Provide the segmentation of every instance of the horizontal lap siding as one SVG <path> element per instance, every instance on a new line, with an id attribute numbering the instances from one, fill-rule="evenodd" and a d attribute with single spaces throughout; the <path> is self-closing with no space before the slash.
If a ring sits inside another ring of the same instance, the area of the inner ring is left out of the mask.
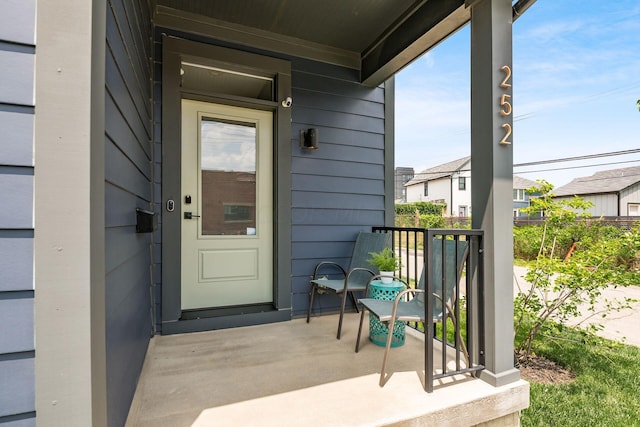
<path id="1" fill-rule="evenodd" d="M 278 242 L 282 244 L 292 244 L 291 277 L 279 277 L 278 280 L 292 280 L 294 316 L 306 313 L 308 305 L 308 279 L 316 262 L 325 259 L 332 259 L 344 264 L 348 262 L 357 233 L 377 225 L 384 225 L 385 215 L 385 87 L 369 88 L 359 84 L 359 71 L 298 58 L 282 58 L 292 61 L 291 147 L 291 188 L 277 188 L 277 191 L 291 191 L 291 211 L 279 215 L 291 217 L 291 242 Z M 155 160 L 155 211 L 161 213 L 165 208 L 161 202 L 161 157 L 161 118 L 162 46 L 160 34 L 165 31 L 158 30 L 154 50 L 155 65 L 154 82 L 154 139 L 156 155 Z M 156 262 L 155 273 L 156 286 L 154 291 L 156 320 L 160 319 L 161 284 L 160 279 L 160 236 L 158 232 L 154 240 L 158 248 L 154 254 Z M 319 132 L 319 150 L 305 151 L 299 148 L 300 131 L 316 127 Z M 318 298 L 319 307 L 324 311 L 337 309 L 337 301 L 323 297 Z M 199 41 L 218 44 L 215 40 L 207 40 L 203 37 L 193 37 Z M 270 55 L 270 52 L 254 51 L 259 54 Z M 162 218 L 159 214 L 158 223 L 162 227 Z"/>
<path id="2" fill-rule="evenodd" d="M 0 165 L 5 165 L 24 166 L 29 167 L 33 166 L 33 140 L 34 110 L 32 106 L 20 106 L 0 104 L 0 129 L 2 129 L 2 134 L 0 141 Z"/>
<path id="3" fill-rule="evenodd" d="M 0 215 L 0 425 L 35 426 L 35 372 L 33 254 L 33 180 L 34 174 L 33 151 L 35 35 L 35 0 L 7 0 L 0 3 L 0 130 Z"/>
<path id="4" fill-rule="evenodd" d="M 154 197 L 154 210 L 157 216 L 158 228 L 153 237 L 154 243 L 154 258 L 153 278 L 154 280 L 152 294 L 153 299 L 152 306 L 155 322 L 154 326 L 157 333 L 162 332 L 162 307 L 161 303 L 162 299 L 162 264 L 161 260 L 162 250 L 162 213 L 164 210 L 161 193 L 162 189 L 161 185 L 162 169 L 162 132 L 161 132 L 162 120 L 162 46 L 160 33 L 156 33 L 154 38 L 153 49 L 154 68 L 153 79 L 153 136 L 154 162 L 153 166 L 154 172 L 153 185 Z"/>
<path id="5" fill-rule="evenodd" d="M 151 210 L 153 206 L 153 169 L 151 79 L 150 51 L 151 47 L 150 6 L 148 2 L 129 2 L 122 0 L 109 0 L 107 4 L 107 48 L 105 60 L 106 85 L 105 108 L 105 221 L 106 315 L 107 387 L 107 408 L 109 425 L 118 426 L 124 424 L 142 366 L 152 328 L 150 312 L 151 288 L 152 233 L 135 234 L 136 208 Z"/>
<path id="6" fill-rule="evenodd" d="M 293 68 L 292 151 L 292 280 L 294 316 L 306 313 L 308 306 L 309 279 L 315 265 L 321 260 L 332 260 L 344 266 L 348 265 L 356 235 L 360 231 L 370 231 L 372 226 L 384 224 L 384 158 L 385 124 L 384 87 L 368 88 L 359 84 L 357 71 L 302 60 L 293 60 Z M 318 150 L 306 151 L 299 148 L 299 131 L 314 127 L 318 129 Z M 337 311 L 339 300 L 332 295 L 318 297 L 314 304 L 314 312 Z"/>

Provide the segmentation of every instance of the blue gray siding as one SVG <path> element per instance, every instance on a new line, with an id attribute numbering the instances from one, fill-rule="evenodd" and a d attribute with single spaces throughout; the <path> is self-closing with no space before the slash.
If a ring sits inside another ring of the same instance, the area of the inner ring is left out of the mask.
<path id="1" fill-rule="evenodd" d="M 292 252 L 291 267 L 288 276 L 278 277 L 279 281 L 291 280 L 294 316 L 306 313 L 308 305 L 308 280 L 315 264 L 322 259 L 333 259 L 343 264 L 347 262 L 357 233 L 377 225 L 384 225 L 385 215 L 385 91 L 384 87 L 369 88 L 359 84 L 359 72 L 355 70 L 297 58 L 276 57 L 292 61 L 292 110 L 291 147 L 292 165 L 291 188 L 278 187 L 277 191 L 291 191 L 291 203 L 292 241 L 278 244 L 291 244 Z M 154 103 L 154 140 L 157 154 L 161 152 L 161 39 L 159 31 L 156 35 Z M 319 128 L 320 149 L 312 152 L 300 150 L 299 145 L 300 129 Z M 161 304 L 160 260 L 158 256 L 156 266 L 155 314 L 157 331 L 161 329 Z M 160 158 L 159 154 L 156 158 L 156 212 L 161 213 Z M 338 308 L 337 299 L 319 297 L 317 306 L 324 311 Z M 160 231 L 154 240 L 157 246 L 156 254 L 160 253 Z M 271 52 L 251 50 L 252 53 L 274 56 Z M 216 44 L 215 41 L 194 37 L 198 41 Z M 235 47 L 222 42 L 223 47 Z M 392 186 L 388 197 L 393 197 Z"/>
<path id="2" fill-rule="evenodd" d="M 150 6 L 148 1 L 132 2 L 121 0 L 109 0 L 107 6 L 106 91 L 105 102 L 105 176 L 106 228 L 105 232 L 106 292 L 107 408 L 109 425 L 117 426 L 124 425 L 142 366 L 152 328 L 150 304 L 152 245 L 152 233 L 135 234 L 136 208 L 151 210 L 153 201 L 152 187 L 153 171 L 151 104 L 151 35 Z"/>
<path id="3" fill-rule="evenodd" d="M 34 329 L 33 240 L 33 184 L 34 170 L 33 157 L 34 79 L 35 49 L 35 0 L 8 0 L 0 3 L 0 130 L 0 206 L 0 310 L 0 425 L 35 426 Z"/>
<path id="4" fill-rule="evenodd" d="M 384 225 L 385 187 L 384 182 L 385 140 L 385 98 L 384 87 L 369 88 L 359 84 L 357 71 L 304 60 L 292 60 L 292 73 L 294 106 L 292 112 L 292 213 L 292 290 L 294 316 L 306 313 L 308 305 L 309 279 L 315 265 L 322 260 L 333 260 L 347 267 L 355 238 L 359 231 L 370 230 L 371 226 Z M 319 149 L 311 152 L 301 150 L 297 145 L 300 129 L 319 128 Z M 338 309 L 339 299 L 332 295 L 318 297 L 314 303 L 314 313 Z"/>
<path id="5" fill-rule="evenodd" d="M 161 303 L 162 299 L 162 265 L 161 261 L 162 251 L 162 213 L 164 212 L 161 183 L 162 171 L 162 59 L 162 51 L 161 36 L 159 32 L 155 33 L 153 46 L 154 52 L 152 53 L 153 61 L 153 91 L 152 95 L 153 105 L 153 156 L 154 162 L 153 166 L 154 174 L 153 181 L 154 211 L 157 216 L 158 228 L 154 233 L 153 238 L 154 248 L 153 246 L 154 262 L 152 273 L 153 278 L 152 291 L 152 309 L 155 331 L 159 333 L 162 331 L 162 307 Z"/>

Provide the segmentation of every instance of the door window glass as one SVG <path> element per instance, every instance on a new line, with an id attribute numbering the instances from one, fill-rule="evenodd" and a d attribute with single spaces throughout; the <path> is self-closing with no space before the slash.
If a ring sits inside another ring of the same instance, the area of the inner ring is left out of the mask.
<path id="1" fill-rule="evenodd" d="M 201 194 L 202 235 L 256 235 L 256 129 L 254 123 L 225 122 L 221 120 L 203 117 L 200 124 L 200 144 Z"/>

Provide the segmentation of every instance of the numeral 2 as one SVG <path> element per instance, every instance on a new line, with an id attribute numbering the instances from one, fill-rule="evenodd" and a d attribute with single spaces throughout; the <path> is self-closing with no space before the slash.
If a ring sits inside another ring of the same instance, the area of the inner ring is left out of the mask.
<path id="1" fill-rule="evenodd" d="M 512 130 L 510 125 L 505 123 L 501 127 L 505 130 L 505 134 L 499 143 L 502 145 L 509 145 L 512 143 L 507 139 L 511 136 Z"/>
<path id="2" fill-rule="evenodd" d="M 500 82 L 500 87 L 503 88 L 510 88 L 511 84 L 508 82 L 511 77 L 511 70 L 509 66 L 505 65 L 501 67 L 501 70 L 505 72 L 505 77 L 501 83 Z"/>

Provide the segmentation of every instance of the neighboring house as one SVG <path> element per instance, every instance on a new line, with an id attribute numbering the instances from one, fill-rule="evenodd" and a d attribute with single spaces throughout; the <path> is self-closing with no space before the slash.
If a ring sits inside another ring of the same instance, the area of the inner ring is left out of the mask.
<path id="1" fill-rule="evenodd" d="M 514 218 L 531 217 L 521 211 L 522 208 L 526 208 L 530 206 L 530 200 L 531 196 L 534 196 L 538 193 L 528 194 L 526 190 L 536 186 L 536 182 L 514 175 L 513 178 L 513 214 Z"/>
<path id="2" fill-rule="evenodd" d="M 556 199 L 565 200 L 577 196 L 594 204 L 587 212 L 596 217 L 605 216 L 640 216 L 640 167 L 631 167 L 597 172 L 590 176 L 577 178 L 565 185 L 554 189 L 554 195 Z"/>
<path id="3" fill-rule="evenodd" d="M 445 203 L 447 207 L 446 216 L 461 216 L 466 217 L 471 215 L 471 158 L 468 156 L 430 168 L 416 174 L 413 179 L 405 184 L 407 191 L 407 202 L 425 201 L 439 203 Z"/>
<path id="4" fill-rule="evenodd" d="M 471 154 L 484 166 L 473 172 L 476 184 L 471 200 L 474 228 L 484 228 L 485 320 L 485 368 L 480 377 L 493 387 L 518 384 L 518 404 L 486 408 L 494 416 L 516 414 L 528 401 L 513 363 L 512 264 L 512 237 L 500 219 L 511 212 L 512 145 L 497 145 L 493 131 L 513 120 L 501 114 L 497 100 L 512 90 L 499 84 L 511 62 L 513 8 L 526 8 L 529 0 L 453 0 L 372 2 L 368 0 L 286 1 L 224 0 L 93 0 L 9 0 L 0 2 L 0 214 L 0 426 L 123 426 L 152 336 L 285 321 L 307 313 L 310 272 L 315 264 L 332 253 L 337 261 L 348 259 L 356 234 L 375 225 L 394 225 L 394 74 L 464 25 L 471 23 Z M 316 301 L 325 313 L 336 310 L 340 304 L 322 296 Z M 195 286 L 198 282 L 220 284 L 233 286 Z M 223 187 L 211 183 L 224 178 Z"/>
<path id="5" fill-rule="evenodd" d="M 406 203 L 407 199 L 406 189 L 405 184 L 409 181 L 414 177 L 414 169 L 407 167 L 395 167 L 395 199 L 396 203 Z"/>
<path id="6" fill-rule="evenodd" d="M 445 203 L 447 207 L 446 215 L 464 217 L 471 216 L 471 158 L 469 156 L 427 169 L 415 175 L 413 179 L 406 183 L 407 202 L 427 201 L 437 203 Z M 535 182 L 513 175 L 513 217 L 521 216 L 520 209 L 529 206 L 529 196 L 524 190 L 535 186 Z"/>

